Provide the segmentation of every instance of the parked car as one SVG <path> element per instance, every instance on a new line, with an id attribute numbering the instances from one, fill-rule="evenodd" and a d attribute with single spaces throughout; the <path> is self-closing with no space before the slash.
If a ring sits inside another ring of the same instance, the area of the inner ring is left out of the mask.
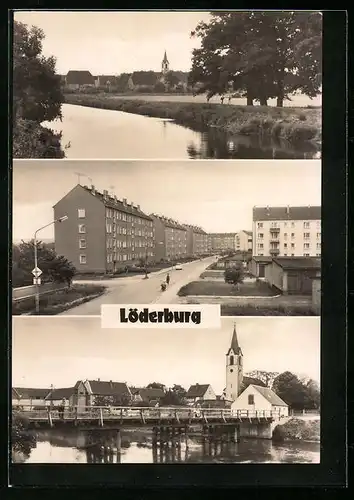
<path id="1" fill-rule="evenodd" d="M 175 270 L 182 270 L 182 266 L 179 262 L 177 265 L 176 263 Z"/>

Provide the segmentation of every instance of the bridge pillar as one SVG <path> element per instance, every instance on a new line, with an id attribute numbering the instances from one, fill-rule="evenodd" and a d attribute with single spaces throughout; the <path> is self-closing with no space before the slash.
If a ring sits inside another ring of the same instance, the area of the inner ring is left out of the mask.
<path id="1" fill-rule="evenodd" d="M 236 443 L 239 443 L 240 439 L 240 435 L 239 428 L 238 426 L 235 426 L 234 431 L 233 441 Z"/>
<path id="2" fill-rule="evenodd" d="M 116 433 L 116 446 L 117 454 L 120 454 L 121 452 L 121 431 L 119 428 Z"/>

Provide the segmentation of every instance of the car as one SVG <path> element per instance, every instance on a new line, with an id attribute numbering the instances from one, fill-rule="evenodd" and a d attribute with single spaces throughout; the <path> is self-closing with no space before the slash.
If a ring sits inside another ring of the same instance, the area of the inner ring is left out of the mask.
<path id="1" fill-rule="evenodd" d="M 182 265 L 179 263 L 175 265 L 175 270 L 182 270 Z"/>

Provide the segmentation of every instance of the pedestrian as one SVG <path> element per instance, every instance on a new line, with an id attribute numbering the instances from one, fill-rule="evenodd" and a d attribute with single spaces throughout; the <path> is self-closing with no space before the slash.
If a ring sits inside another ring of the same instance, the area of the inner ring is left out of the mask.
<path id="1" fill-rule="evenodd" d="M 221 104 L 225 103 L 224 102 L 224 97 L 222 94 L 221 99 Z"/>
<path id="2" fill-rule="evenodd" d="M 166 282 L 168 286 L 170 282 L 170 277 L 169 272 L 166 277 Z"/>

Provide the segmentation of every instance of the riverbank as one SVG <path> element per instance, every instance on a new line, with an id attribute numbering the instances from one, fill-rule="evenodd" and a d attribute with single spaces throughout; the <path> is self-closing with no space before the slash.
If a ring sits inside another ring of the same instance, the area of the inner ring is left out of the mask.
<path id="1" fill-rule="evenodd" d="M 173 120 L 177 124 L 199 131 L 205 130 L 209 128 L 215 128 L 227 133 L 249 136 L 264 135 L 279 140 L 285 140 L 294 145 L 310 142 L 320 148 L 321 140 L 321 108 L 307 108 L 244 106 L 208 103 L 162 102 L 132 99 L 121 99 L 104 95 L 93 95 L 81 94 L 65 94 L 65 104 L 112 110 L 158 118 Z"/>
<path id="2" fill-rule="evenodd" d="M 272 440 L 276 442 L 293 441 L 317 442 L 318 444 L 320 441 L 320 420 L 305 420 L 297 418 L 292 418 L 283 424 L 278 425 L 274 428 Z"/>

